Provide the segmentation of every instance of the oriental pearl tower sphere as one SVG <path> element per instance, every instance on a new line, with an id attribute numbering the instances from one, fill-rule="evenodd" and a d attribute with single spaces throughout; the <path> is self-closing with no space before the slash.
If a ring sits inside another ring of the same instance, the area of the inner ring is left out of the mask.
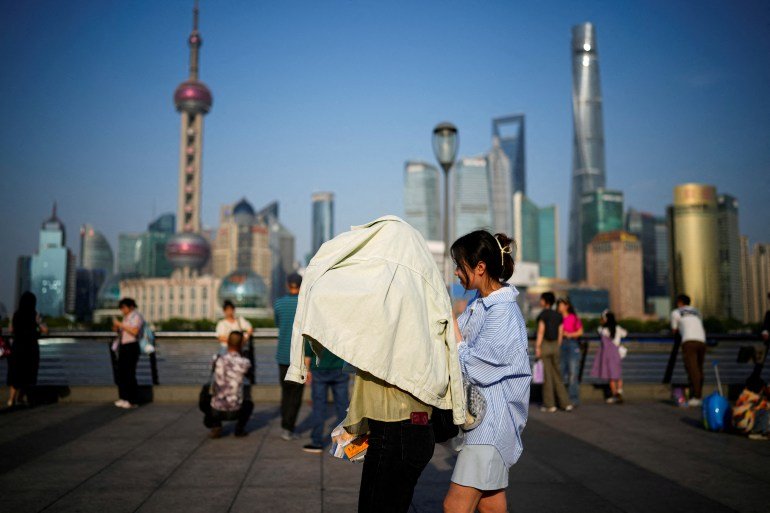
<path id="1" fill-rule="evenodd" d="M 198 6 L 196 1 L 193 13 L 193 29 L 188 40 L 190 51 L 189 78 L 177 87 L 174 94 L 174 102 L 177 110 L 181 115 L 178 207 L 177 214 L 177 234 L 167 243 L 166 250 L 167 259 L 176 269 L 200 270 L 208 261 L 210 250 L 207 240 L 200 235 L 201 227 L 200 219 L 203 118 L 209 111 L 213 101 L 211 92 L 206 85 L 198 80 L 199 55 L 202 39 L 198 31 Z"/>

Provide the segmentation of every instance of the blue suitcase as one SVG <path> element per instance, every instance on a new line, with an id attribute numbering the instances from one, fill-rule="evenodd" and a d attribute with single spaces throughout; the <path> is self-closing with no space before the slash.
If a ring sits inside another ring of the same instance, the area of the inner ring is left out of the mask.
<path id="1" fill-rule="evenodd" d="M 702 404 L 702 416 L 705 429 L 716 432 L 724 430 L 728 419 L 729 403 L 722 393 L 721 381 L 719 375 L 717 362 L 715 360 L 714 369 L 716 374 L 718 390 L 707 397 Z"/>

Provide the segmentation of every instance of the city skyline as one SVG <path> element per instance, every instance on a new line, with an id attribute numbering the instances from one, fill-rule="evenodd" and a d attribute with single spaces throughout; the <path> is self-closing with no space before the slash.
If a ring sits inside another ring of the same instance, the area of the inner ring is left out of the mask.
<path id="1" fill-rule="evenodd" d="M 526 37 L 495 29 L 495 20 L 510 12 L 510 7 L 458 8 L 446 15 L 449 28 L 468 28 L 467 19 L 491 23 L 481 32 L 448 41 L 451 59 L 442 57 L 412 78 L 394 81 L 397 58 L 388 57 L 381 47 L 403 57 L 409 45 L 386 36 L 406 12 L 414 19 L 396 35 L 426 26 L 421 38 L 439 30 L 431 6 L 386 10 L 378 23 L 368 19 L 383 8 L 305 9 L 266 7 L 257 16 L 249 5 L 203 3 L 203 31 L 207 34 L 206 75 L 219 96 L 216 111 L 207 119 L 203 211 L 204 226 L 215 227 L 217 208 L 236 188 L 257 204 L 280 200 L 288 228 L 298 236 L 297 255 L 308 251 L 310 208 L 304 199 L 314 190 L 334 190 L 338 231 L 390 212 L 402 215 L 402 168 L 404 158 L 420 158 L 431 163 L 430 130 L 439 119 L 451 119 L 460 129 L 460 155 L 473 155 L 488 149 L 488 119 L 505 112 L 524 112 L 528 119 L 527 192 L 539 202 L 560 205 L 560 224 L 566 227 L 570 152 L 569 27 L 590 19 L 601 33 L 608 187 L 626 192 L 626 206 L 662 215 L 675 184 L 693 181 L 711 183 L 742 202 L 741 230 L 755 242 L 767 241 L 769 208 L 760 195 L 768 188 L 768 125 L 770 102 L 754 91 L 769 83 L 767 13 L 750 3 L 737 13 L 710 3 L 697 13 L 660 4 L 644 9 L 632 3 L 622 7 L 568 6 L 559 16 L 544 8 L 525 6 L 518 12 L 534 30 Z M 35 231 L 54 199 L 59 201 L 60 217 L 71 231 L 87 222 L 106 235 L 115 252 L 118 232 L 140 232 L 158 213 L 173 210 L 177 182 L 174 145 L 179 129 L 168 99 L 181 73 L 179 39 L 188 35 L 190 4 L 107 7 L 85 3 L 77 12 L 52 3 L 33 6 L 2 6 L 2 20 L 14 20 L 0 38 L 10 69 L 1 83 L 0 107 L 7 115 L 0 126 L 0 170 L 7 181 L 0 191 L 0 214 L 5 220 L 1 237 L 12 242 L 0 261 L 0 301 L 11 305 L 16 257 L 34 251 Z M 313 52 L 291 43 L 291 33 L 277 40 L 285 23 L 267 31 L 272 39 L 253 36 L 237 18 L 258 19 L 259 29 L 280 18 L 281 9 L 290 9 L 301 32 L 310 28 L 328 59 L 323 67 L 314 63 Z M 310 26 L 314 14 L 352 28 L 364 44 L 360 50 L 342 49 L 343 38 Z M 398 64 L 415 73 L 435 54 L 419 44 L 415 55 Z M 352 55 L 361 59 L 363 69 L 344 67 L 338 79 L 326 72 Z M 46 60 L 34 52 L 51 52 L 50 37 L 69 41 Z M 717 42 L 709 35 L 718 22 L 729 36 Z M 56 103 L 48 95 L 54 75 L 60 81 Z M 232 52 L 250 42 L 259 52 Z M 260 82 L 255 86 L 250 68 L 260 67 Z M 643 75 L 653 69 L 661 72 L 653 82 Z M 471 76 L 457 78 L 456 68 L 467 68 Z M 306 87 L 293 79 L 313 77 Z M 86 21 L 104 14 L 99 26 Z M 338 94 L 340 85 L 350 88 L 344 98 Z M 473 65 L 475 55 L 491 54 Z M 491 59 L 498 68 L 484 72 Z"/>

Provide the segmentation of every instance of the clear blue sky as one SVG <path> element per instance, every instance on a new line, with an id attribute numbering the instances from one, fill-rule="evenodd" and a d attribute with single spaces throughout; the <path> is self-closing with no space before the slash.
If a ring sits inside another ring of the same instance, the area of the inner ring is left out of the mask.
<path id="1" fill-rule="evenodd" d="M 277 198 L 284 222 L 297 236 L 297 256 L 305 255 L 310 245 L 310 194 L 318 189 L 336 192 L 337 232 L 387 213 L 402 214 L 403 161 L 414 157 L 431 161 L 430 132 L 435 123 L 448 119 L 460 127 L 462 155 L 478 154 L 490 148 L 490 118 L 520 111 L 527 115 L 528 194 L 538 203 L 557 203 L 566 228 L 572 145 L 571 110 L 570 27 L 591 20 L 597 27 L 605 117 L 608 186 L 624 190 L 628 205 L 662 215 L 676 184 L 692 180 L 711 183 L 741 200 L 741 229 L 755 241 L 770 241 L 770 5 L 765 1 L 632 2 L 352 1 L 201 1 L 202 77 L 214 93 L 214 106 L 205 123 L 203 217 L 206 226 L 217 225 L 219 205 L 245 196 L 257 207 Z M 89 222 L 104 232 L 115 248 L 119 231 L 142 231 L 156 212 L 175 211 L 179 120 L 171 102 L 174 89 L 186 76 L 192 1 L 1 1 L 0 9 L 0 177 L 0 300 L 11 306 L 16 256 L 35 251 L 39 226 L 55 199 L 69 232 L 68 244 L 76 251 L 78 225 Z"/>

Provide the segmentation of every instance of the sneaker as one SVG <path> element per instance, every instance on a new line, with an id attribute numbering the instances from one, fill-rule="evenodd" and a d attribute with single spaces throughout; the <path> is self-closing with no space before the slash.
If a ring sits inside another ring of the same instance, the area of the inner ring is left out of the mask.
<path id="1" fill-rule="evenodd" d="M 289 430 L 283 429 L 281 434 L 280 436 L 282 440 L 286 441 L 290 441 L 295 440 L 299 438 L 298 435 L 297 435 L 290 431 Z"/>
<path id="2" fill-rule="evenodd" d="M 574 410 L 574 406 L 571 404 L 569 405 L 567 405 L 564 409 L 565 412 L 572 412 Z"/>
<path id="3" fill-rule="evenodd" d="M 131 403 L 125 400 L 120 400 L 113 403 L 118 407 L 124 409 L 133 409 L 137 408 L 137 405 Z"/>
<path id="4" fill-rule="evenodd" d="M 768 435 L 760 433 L 752 433 L 747 436 L 751 440 L 766 440 L 770 439 L 770 437 L 768 437 Z"/>
<path id="5" fill-rule="evenodd" d="M 617 397 L 613 396 L 605 399 L 605 403 L 608 404 L 614 404 L 618 402 L 618 401 Z"/>
<path id="6" fill-rule="evenodd" d="M 310 443 L 312 444 L 307 444 L 302 447 L 302 451 L 315 454 L 320 454 L 323 450 L 323 446 L 317 445 Z"/>
<path id="7" fill-rule="evenodd" d="M 541 406 L 540 410 L 541 412 L 550 413 L 554 413 L 558 410 L 557 409 L 554 405 L 554 407 L 549 407 Z"/>
<path id="8" fill-rule="evenodd" d="M 702 405 L 702 400 L 698 398 L 691 398 L 686 404 L 690 407 L 697 407 Z"/>
<path id="9" fill-rule="evenodd" d="M 208 436 L 210 439 L 217 439 L 221 437 L 222 435 L 222 427 L 215 427 L 210 430 L 210 432 Z"/>

